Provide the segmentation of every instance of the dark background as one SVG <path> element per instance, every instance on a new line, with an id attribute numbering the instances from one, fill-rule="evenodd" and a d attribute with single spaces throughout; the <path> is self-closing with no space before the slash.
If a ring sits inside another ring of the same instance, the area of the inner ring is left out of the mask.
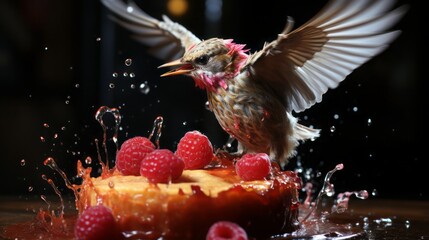
<path id="1" fill-rule="evenodd" d="M 90 156 L 93 160 L 92 166 L 97 168 L 96 138 L 102 140 L 102 131 L 94 117 L 98 108 L 103 105 L 119 108 L 123 116 L 119 138 L 119 144 L 129 137 L 139 135 L 147 136 L 156 117 L 164 116 L 164 124 L 160 147 L 174 150 L 177 142 L 186 131 L 197 129 L 207 134 L 216 147 L 222 147 L 227 139 L 211 113 L 205 109 L 206 93 L 195 87 L 192 79 L 186 77 L 164 78 L 159 77 L 165 70 L 156 68 L 163 62 L 148 55 L 143 46 L 131 39 L 128 32 L 114 24 L 108 17 L 108 11 L 97 1 L 55 0 L 7 0 L 0 2 L 0 67 L 1 93 L 0 97 L 1 121 L 1 195 L 26 195 L 54 194 L 51 188 L 41 177 L 42 173 L 51 178 L 65 194 L 70 194 L 57 174 L 42 163 L 48 157 L 53 157 L 73 182 L 79 183 L 76 177 L 76 162 Z M 316 183 L 321 183 L 324 175 L 339 163 L 344 163 L 345 169 L 335 174 L 333 180 L 338 192 L 367 189 L 373 198 L 386 198 L 427 200 L 429 196 L 427 181 L 427 106 L 427 85 L 423 75 L 427 44 L 422 32 L 427 28 L 422 3 L 399 1 L 398 6 L 405 3 L 410 6 L 409 13 L 393 28 L 403 30 L 400 37 L 384 52 L 353 72 L 337 89 L 328 91 L 321 103 L 298 115 L 302 123 L 322 129 L 322 136 L 315 141 L 305 143 L 298 148 L 298 156 L 291 160 L 290 169 L 303 169 Z M 203 39 L 211 37 L 233 38 L 237 43 L 245 43 L 253 51 L 260 49 L 265 41 L 272 41 L 283 28 L 288 15 L 294 17 L 298 27 L 319 11 L 326 1 L 299 0 L 279 1 L 223 1 L 221 20 L 211 22 L 205 18 L 205 1 L 188 0 L 188 10 L 183 16 L 171 16 Z M 157 18 L 168 11 L 164 1 L 137 1 L 146 12 Z M 145 82 L 151 90 L 144 94 L 138 87 Z M 105 121 L 112 127 L 112 118 L 106 115 Z M 108 140 L 109 152 L 114 152 L 114 145 Z M 133 59 L 130 67 L 125 64 L 125 59 Z M 113 136 L 110 129 L 107 137 Z"/>

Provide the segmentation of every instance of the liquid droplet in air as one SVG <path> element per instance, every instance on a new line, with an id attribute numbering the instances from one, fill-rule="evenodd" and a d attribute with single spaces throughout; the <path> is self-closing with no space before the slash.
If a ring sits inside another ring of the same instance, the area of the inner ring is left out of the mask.
<path id="1" fill-rule="evenodd" d="M 332 133 L 336 131 L 336 127 L 335 126 L 331 126 L 330 128 L 330 132 L 332 132 Z"/>
<path id="2" fill-rule="evenodd" d="M 150 92 L 150 88 L 148 84 L 146 83 L 148 82 L 143 82 L 145 83 L 141 83 L 139 87 L 141 93 L 146 94 L 148 94 Z"/>
<path id="3" fill-rule="evenodd" d="M 98 37 L 96 39 L 97 42 L 101 41 L 101 39 L 102 38 Z"/>
<path id="4" fill-rule="evenodd" d="M 86 156 L 85 163 L 89 165 L 92 163 L 92 158 L 88 156 L 87 158 Z"/>
<path id="5" fill-rule="evenodd" d="M 205 109 L 209 111 L 212 111 L 209 101 L 206 101 L 205 105 Z"/>
<path id="6" fill-rule="evenodd" d="M 43 127 L 48 128 L 49 128 L 49 126 L 46 122 L 45 124 L 44 122 Z"/>
<path id="7" fill-rule="evenodd" d="M 109 86 L 109 88 L 113 89 L 114 87 L 115 89 L 115 84 L 114 83 L 110 83 Z"/>
<path id="8" fill-rule="evenodd" d="M 22 166 L 25 166 L 26 162 L 25 158 L 24 160 L 23 158 L 20 162 L 21 167 Z"/>
<path id="9" fill-rule="evenodd" d="M 127 66 L 131 66 L 132 64 L 132 59 L 129 58 L 125 60 L 125 65 Z"/>
<path id="10" fill-rule="evenodd" d="M 115 72 L 111 75 L 115 78 L 118 77 L 118 73 Z"/>

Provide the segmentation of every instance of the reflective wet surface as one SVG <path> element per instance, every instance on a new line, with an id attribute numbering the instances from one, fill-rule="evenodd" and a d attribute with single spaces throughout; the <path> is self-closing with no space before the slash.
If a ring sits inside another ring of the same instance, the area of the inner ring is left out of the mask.
<path id="1" fill-rule="evenodd" d="M 371 199 L 361 200 L 353 199 L 350 203 L 349 208 L 345 213 L 337 214 L 331 214 L 324 223 L 319 221 L 316 223 L 306 223 L 304 228 L 299 232 L 271 238 L 274 239 L 382 239 L 429 239 L 429 201 Z M 39 198 L 0 197 L 0 225 L 2 228 L 1 233 L 4 234 L 4 227 L 34 221 L 36 214 L 40 208 L 46 209 L 46 203 Z M 73 200 L 66 199 L 66 219 L 73 219 L 76 213 L 73 209 Z M 16 239 L 36 239 L 39 237 L 31 235 L 26 237 L 21 236 Z M 18 230 L 28 225 L 19 225 Z M 4 237 L 0 239 L 9 239 Z"/>

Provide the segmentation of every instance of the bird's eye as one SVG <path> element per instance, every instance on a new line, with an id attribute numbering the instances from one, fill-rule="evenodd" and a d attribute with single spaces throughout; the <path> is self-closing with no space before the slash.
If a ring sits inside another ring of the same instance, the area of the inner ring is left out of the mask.
<path id="1" fill-rule="evenodd" d="M 208 55 L 203 55 L 199 57 L 198 56 L 195 60 L 195 63 L 199 65 L 206 65 L 208 63 L 209 57 Z"/>

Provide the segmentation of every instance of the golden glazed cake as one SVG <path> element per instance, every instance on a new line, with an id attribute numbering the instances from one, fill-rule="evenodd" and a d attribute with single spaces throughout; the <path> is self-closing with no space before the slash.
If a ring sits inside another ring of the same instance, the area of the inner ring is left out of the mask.
<path id="1" fill-rule="evenodd" d="M 242 181 L 235 172 L 232 162 L 228 160 L 222 160 L 222 164 L 200 170 L 184 170 L 180 178 L 169 184 L 151 184 L 144 176 L 123 176 L 118 172 L 100 177 L 92 178 L 87 173 L 80 188 L 77 205 L 80 212 L 90 206 L 102 204 L 111 209 L 121 231 L 132 239 L 204 239 L 210 226 L 218 221 L 232 221 L 244 228 L 250 237 L 263 238 L 282 233 L 293 231 L 297 226 L 298 209 L 299 205 L 298 196 L 298 191 L 301 186 L 300 180 L 295 173 L 288 171 L 280 171 L 276 167 L 268 180 Z"/>

